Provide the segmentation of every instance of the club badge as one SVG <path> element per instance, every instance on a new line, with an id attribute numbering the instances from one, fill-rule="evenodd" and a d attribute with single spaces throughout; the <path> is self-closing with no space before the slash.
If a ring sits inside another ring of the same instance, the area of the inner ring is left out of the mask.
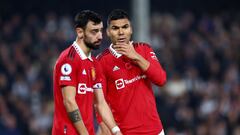
<path id="1" fill-rule="evenodd" d="M 91 76 L 93 81 L 95 81 L 96 77 L 96 72 L 94 67 L 92 67 L 91 70 Z"/>

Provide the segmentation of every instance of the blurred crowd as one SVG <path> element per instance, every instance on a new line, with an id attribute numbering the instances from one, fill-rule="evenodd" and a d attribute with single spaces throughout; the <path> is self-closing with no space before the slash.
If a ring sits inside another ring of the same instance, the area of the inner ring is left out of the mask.
<path id="1" fill-rule="evenodd" d="M 160 88 L 154 86 L 154 92 L 156 96 L 157 106 L 161 118 L 167 135 L 240 135 L 240 75 L 239 71 L 240 67 L 240 14 L 230 14 L 224 13 L 214 14 L 203 14 L 197 15 L 190 12 L 184 12 L 180 14 L 160 13 L 152 13 L 151 20 L 151 44 L 168 75 L 168 82 L 164 87 Z M 0 135 L 50 135 L 51 131 L 53 111 L 52 71 L 56 59 L 61 51 L 74 42 L 75 38 L 75 33 L 73 27 L 71 15 L 57 15 L 54 13 L 48 13 L 42 17 L 32 14 L 25 16 L 18 14 L 12 15 L 6 18 L 0 18 L 0 127 Z M 97 54 L 107 47 L 109 43 L 104 33 L 105 39 L 100 50 L 93 52 Z"/>
<path id="2" fill-rule="evenodd" d="M 151 23 L 152 31 L 152 44 L 160 60 L 163 64 L 168 73 L 168 81 L 164 89 L 156 89 L 157 106 L 168 135 L 240 135 L 240 75 L 239 71 L 240 63 L 240 16 L 236 14 L 232 15 L 227 13 L 212 15 L 208 14 L 196 15 L 190 12 L 186 12 L 176 16 L 169 14 L 163 14 L 155 13 L 152 17 Z"/>

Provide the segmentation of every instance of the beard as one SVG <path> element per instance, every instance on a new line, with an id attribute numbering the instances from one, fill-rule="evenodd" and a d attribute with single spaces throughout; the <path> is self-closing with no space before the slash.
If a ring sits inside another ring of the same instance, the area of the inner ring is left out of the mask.
<path id="1" fill-rule="evenodd" d="M 98 47 L 101 45 L 96 45 L 100 42 L 95 42 L 91 43 L 91 42 L 84 41 L 84 42 L 88 48 L 95 50 L 100 48 Z"/>
<path id="2" fill-rule="evenodd" d="M 84 42 L 87 47 L 94 50 L 99 49 L 101 42 L 101 40 L 100 40 L 93 42 L 89 41 L 88 38 L 84 38 Z M 85 37 L 87 37 L 86 34 Z"/>

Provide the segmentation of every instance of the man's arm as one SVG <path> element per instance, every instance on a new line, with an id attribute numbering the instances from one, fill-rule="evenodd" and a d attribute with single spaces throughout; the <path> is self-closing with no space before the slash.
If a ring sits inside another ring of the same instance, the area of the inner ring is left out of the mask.
<path id="1" fill-rule="evenodd" d="M 135 50 L 132 44 L 134 42 L 130 41 L 132 42 L 127 43 L 129 44 L 125 43 L 116 43 L 116 45 L 114 45 L 114 49 L 119 53 L 124 55 L 130 59 L 136 62 L 140 68 L 144 71 L 146 71 L 148 68 L 150 64 L 151 63 L 144 58 L 138 53 Z"/>
<path id="2" fill-rule="evenodd" d="M 108 128 L 104 122 L 100 122 L 99 125 L 99 127 L 97 131 L 96 135 L 112 135 L 112 134 L 109 128 Z"/>
<path id="3" fill-rule="evenodd" d="M 132 42 L 127 43 L 129 44 L 123 43 L 116 43 L 116 45 L 114 45 L 114 49 L 119 53 L 124 55 L 135 62 L 142 70 L 147 76 L 151 81 L 157 85 L 162 86 L 166 81 L 166 73 L 163 69 L 158 61 L 156 56 L 152 49 L 150 47 L 146 47 L 144 48 L 146 53 L 146 58 L 145 58 L 137 52 L 135 50 L 133 44 L 132 46 Z"/>
<path id="4" fill-rule="evenodd" d="M 62 88 L 62 90 L 63 102 L 67 112 L 68 112 L 69 119 L 71 120 L 75 127 L 78 133 L 82 135 L 88 135 L 88 132 L 83 122 L 80 111 L 75 100 L 76 92 L 76 88 L 72 86 L 66 86 Z"/>
<path id="5" fill-rule="evenodd" d="M 117 135 L 122 135 L 122 134 L 118 126 L 117 126 L 110 109 L 108 105 L 105 100 L 102 89 L 96 89 L 94 90 L 95 100 L 95 107 L 97 110 L 103 121 L 103 122 L 99 125 L 101 126 L 101 124 L 102 124 L 106 124 L 109 129 L 111 129 L 112 134 Z M 104 126 L 106 125 L 102 125 Z"/>

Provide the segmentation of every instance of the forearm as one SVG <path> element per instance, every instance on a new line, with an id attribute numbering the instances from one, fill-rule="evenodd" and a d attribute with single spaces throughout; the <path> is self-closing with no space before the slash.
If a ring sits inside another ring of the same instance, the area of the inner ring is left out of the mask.
<path id="1" fill-rule="evenodd" d="M 94 95 L 95 93 L 95 106 L 99 115 L 101 116 L 102 120 L 107 126 L 110 130 L 111 129 L 112 134 L 117 135 L 122 135 L 122 134 L 114 119 L 111 111 L 109 107 L 104 98 L 103 92 L 102 89 L 97 89 L 99 90 L 95 90 Z"/>
<path id="2" fill-rule="evenodd" d="M 151 81 L 157 85 L 162 86 L 166 81 L 166 73 L 163 69 L 158 61 L 151 61 L 151 63 L 139 54 L 138 53 L 134 59 L 133 59 L 137 65 L 138 65 Z"/>
<path id="3" fill-rule="evenodd" d="M 155 62 L 151 62 L 148 68 L 144 73 L 147 77 L 149 79 L 155 84 L 159 86 L 163 86 L 166 83 L 167 77 L 166 73 L 160 64 L 161 63 Z"/>
<path id="4" fill-rule="evenodd" d="M 64 104 L 66 109 L 68 113 L 69 118 L 74 125 L 78 133 L 82 135 L 88 135 L 88 132 L 84 124 L 82 119 L 81 114 L 77 105 L 75 101 L 65 101 Z"/>
<path id="5" fill-rule="evenodd" d="M 82 120 L 81 121 L 75 122 L 74 125 L 78 133 L 82 135 L 88 135 L 88 133 L 87 129 L 84 124 Z"/>
<path id="6" fill-rule="evenodd" d="M 112 135 L 111 131 L 110 130 L 106 125 L 104 122 L 100 122 L 102 123 L 99 123 L 99 127 L 97 133 L 97 135 Z"/>
<path id="7" fill-rule="evenodd" d="M 108 127 L 110 129 L 111 129 L 116 126 L 116 123 L 114 119 L 110 109 L 106 102 L 102 102 L 104 103 L 98 104 L 97 105 L 96 104 L 97 110 L 99 113 L 103 121 Z"/>

